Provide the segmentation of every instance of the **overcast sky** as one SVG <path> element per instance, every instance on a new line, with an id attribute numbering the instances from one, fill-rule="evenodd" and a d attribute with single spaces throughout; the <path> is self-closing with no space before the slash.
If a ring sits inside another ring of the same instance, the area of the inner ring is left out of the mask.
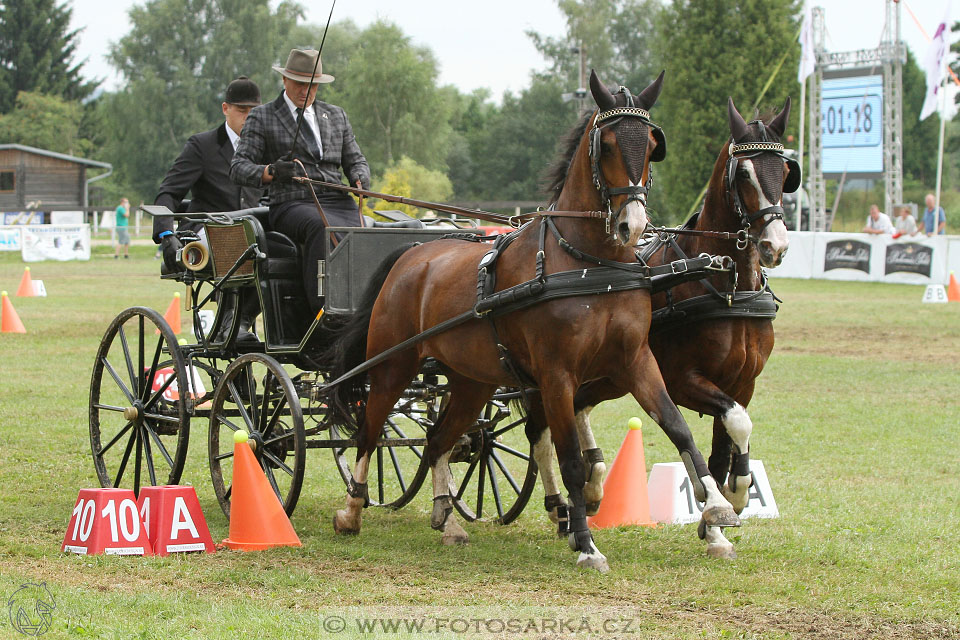
<path id="1" fill-rule="evenodd" d="M 566 24 L 554 0 L 486 0 L 482 2 L 457 0 L 348 0 L 339 2 L 334 12 L 333 21 L 349 18 L 362 27 L 381 17 L 396 24 L 416 43 L 429 46 L 435 53 L 440 65 L 440 83 L 456 85 L 463 93 L 482 87 L 489 88 L 497 101 L 504 91 L 518 92 L 527 85 L 530 72 L 547 66 L 524 33 L 531 29 L 551 37 L 565 34 Z M 78 59 L 87 59 L 82 72 L 88 77 L 106 78 L 104 89 L 115 89 L 119 81 L 104 57 L 110 45 L 130 30 L 128 10 L 143 0 L 111 0 L 107 11 L 103 0 L 68 0 L 73 8 L 73 28 L 81 28 Z M 886 0 L 808 0 L 809 5 L 826 7 L 827 47 L 831 52 L 877 47 L 882 34 Z M 902 0 L 901 29 L 903 38 L 919 60 L 923 60 L 927 41 L 906 8 L 911 9 L 929 35 L 944 14 L 948 0 Z M 329 0 L 303 2 L 307 8 L 306 22 L 324 25 L 330 7 Z M 960 20 L 960 0 L 954 0 L 951 14 L 953 21 Z"/>

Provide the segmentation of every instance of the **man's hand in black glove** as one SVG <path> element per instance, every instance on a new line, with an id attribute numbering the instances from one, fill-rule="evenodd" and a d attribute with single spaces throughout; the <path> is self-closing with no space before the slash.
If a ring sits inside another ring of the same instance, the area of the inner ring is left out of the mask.
<path id="1" fill-rule="evenodd" d="M 166 267 L 172 272 L 182 271 L 183 267 L 177 261 L 177 251 L 182 248 L 182 244 L 175 234 L 170 234 L 161 239 L 161 248 L 163 256 L 163 260 Z"/>
<path id="2" fill-rule="evenodd" d="M 290 183 L 296 174 L 297 166 L 294 161 L 281 159 L 270 165 L 268 171 L 273 178 L 273 182 L 280 183 Z"/>

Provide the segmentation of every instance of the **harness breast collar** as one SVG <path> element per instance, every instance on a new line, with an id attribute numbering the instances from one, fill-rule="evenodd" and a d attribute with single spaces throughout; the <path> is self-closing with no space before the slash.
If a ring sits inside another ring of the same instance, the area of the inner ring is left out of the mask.
<path id="1" fill-rule="evenodd" d="M 644 185 L 611 188 L 607 186 L 600 163 L 601 149 L 601 134 L 603 129 L 618 122 L 625 117 L 639 118 L 647 127 L 653 129 L 655 138 L 658 142 L 658 146 L 651 157 L 650 162 L 661 160 L 665 154 L 664 137 L 661 128 L 651 121 L 648 111 L 634 105 L 633 97 L 625 86 L 621 86 L 617 93 L 625 95 L 626 106 L 614 108 L 596 113 L 590 135 L 589 153 L 591 161 L 592 177 L 594 185 L 600 193 L 603 207 L 606 211 L 606 233 L 611 233 L 612 224 L 630 202 L 636 201 L 646 208 L 646 197 L 653 182 L 652 166 L 648 170 L 648 179 Z M 617 210 L 613 210 L 611 198 L 618 195 L 626 195 L 627 197 Z"/>

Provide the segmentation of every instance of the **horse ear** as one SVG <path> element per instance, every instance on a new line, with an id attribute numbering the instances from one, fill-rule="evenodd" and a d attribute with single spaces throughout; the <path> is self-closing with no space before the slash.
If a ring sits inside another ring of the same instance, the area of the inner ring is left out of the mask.
<path id="1" fill-rule="evenodd" d="M 663 79 L 665 71 L 661 71 L 661 72 L 655 81 L 654 81 L 639 94 L 636 98 L 642 108 L 649 110 L 656 102 L 661 92 Z"/>
<path id="2" fill-rule="evenodd" d="M 789 96 L 786 99 L 783 109 L 781 111 L 767 126 L 776 133 L 778 137 L 782 137 L 788 120 L 791 107 L 791 100 Z"/>
<path id="3" fill-rule="evenodd" d="M 728 97 L 728 116 L 730 129 L 734 142 L 738 142 L 744 138 L 748 132 L 748 126 L 738 111 L 734 104 L 732 97 Z"/>
<path id="4" fill-rule="evenodd" d="M 606 86 L 602 83 L 594 70 L 591 70 L 590 81 L 591 92 L 600 110 L 600 111 L 606 111 L 616 107 L 616 99 Z"/>

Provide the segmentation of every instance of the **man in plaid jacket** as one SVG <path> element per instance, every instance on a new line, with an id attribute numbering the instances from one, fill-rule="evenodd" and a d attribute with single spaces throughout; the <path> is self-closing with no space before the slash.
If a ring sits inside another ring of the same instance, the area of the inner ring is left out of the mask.
<path id="1" fill-rule="evenodd" d="M 304 169 L 310 178 L 331 182 L 341 182 L 341 168 L 351 184 L 366 188 L 370 186 L 369 166 L 357 143 L 344 109 L 315 99 L 319 84 L 334 81 L 333 76 L 322 73 L 318 51 L 292 49 L 284 67 L 272 67 L 283 76 L 284 89 L 276 100 L 253 109 L 244 125 L 230 168 L 231 179 L 240 185 L 266 187 L 270 207 L 269 220 L 272 228 L 289 236 L 304 248 L 303 279 L 305 292 L 314 312 L 322 309 L 322 299 L 318 295 L 318 261 L 324 258 L 324 223 L 310 192 L 311 186 L 293 182 L 293 176 L 302 176 Z M 363 226 L 363 219 L 353 198 L 346 193 L 317 189 L 317 196 L 329 226 Z M 300 109 L 305 109 L 296 147 L 292 149 Z"/>

